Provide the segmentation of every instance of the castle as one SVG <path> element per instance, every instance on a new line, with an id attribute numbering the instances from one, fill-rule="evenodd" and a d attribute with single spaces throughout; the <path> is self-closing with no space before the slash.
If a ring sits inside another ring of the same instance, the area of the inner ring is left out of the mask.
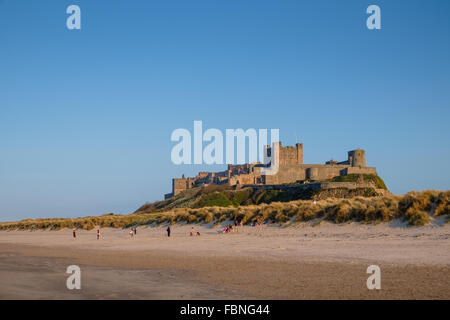
<path id="1" fill-rule="evenodd" d="M 172 192 L 165 195 L 165 199 L 175 196 L 181 192 L 196 187 L 211 184 L 227 184 L 231 186 L 252 185 L 278 185 L 307 180 L 314 181 L 320 181 L 350 174 L 376 174 L 376 167 L 366 167 L 365 151 L 361 149 L 352 150 L 348 152 L 348 159 L 340 162 L 332 160 L 328 161 L 324 164 L 303 164 L 303 144 L 298 143 L 294 146 L 289 146 L 283 147 L 280 141 L 272 146 L 274 147 L 266 146 L 265 159 L 266 164 L 256 163 L 237 165 L 233 165 L 229 164 L 227 170 L 219 172 L 200 172 L 196 177 L 190 178 L 183 177 L 172 179 Z M 271 175 L 263 174 L 262 169 L 272 165 L 267 160 L 271 155 L 275 148 L 279 150 L 278 165 L 278 170 L 276 174 Z"/>

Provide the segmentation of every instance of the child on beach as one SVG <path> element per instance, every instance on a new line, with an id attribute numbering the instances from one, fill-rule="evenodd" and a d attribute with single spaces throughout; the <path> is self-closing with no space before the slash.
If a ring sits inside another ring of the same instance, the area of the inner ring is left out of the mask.
<path id="1" fill-rule="evenodd" d="M 131 229 L 129 233 L 131 239 L 132 238 L 133 238 L 134 233 L 132 229 Z"/>
<path id="2" fill-rule="evenodd" d="M 194 229 L 195 228 L 191 227 L 190 232 L 190 236 L 193 236 L 194 234 Z"/>

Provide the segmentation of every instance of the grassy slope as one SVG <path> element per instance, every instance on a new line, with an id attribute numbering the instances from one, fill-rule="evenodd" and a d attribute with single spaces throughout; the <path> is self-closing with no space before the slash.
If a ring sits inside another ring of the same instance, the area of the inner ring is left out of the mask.
<path id="1" fill-rule="evenodd" d="M 95 226 L 116 228 L 167 222 L 174 223 L 184 221 L 189 223 L 206 222 L 218 222 L 228 220 L 242 220 L 244 224 L 254 221 L 264 222 L 271 221 L 282 223 L 292 220 L 297 221 L 306 221 L 321 218 L 338 223 L 346 222 L 350 220 L 364 222 L 390 221 L 399 218 L 406 220 L 411 225 L 419 226 L 427 224 L 432 217 L 445 216 L 450 220 L 450 191 L 424 191 L 422 192 L 411 192 L 403 196 L 390 195 L 375 197 L 357 197 L 350 199 L 325 199 L 313 204 L 311 200 L 298 200 L 287 202 L 273 202 L 269 204 L 249 205 L 236 207 L 232 204 L 227 207 L 177 208 L 162 212 L 154 212 L 126 215 L 117 215 L 109 214 L 96 217 L 91 217 L 72 219 L 46 219 L 24 220 L 19 222 L 5 223 L 0 223 L 0 230 L 29 229 L 48 229 L 57 230 L 63 228 L 81 228 L 89 230 L 95 228 Z M 221 203 L 234 200 L 226 200 L 221 197 L 212 199 Z M 239 194 L 234 199 L 236 203 L 246 198 Z"/>
<path id="2" fill-rule="evenodd" d="M 383 180 L 378 175 L 368 174 L 363 174 L 364 181 L 370 181 L 374 182 L 377 187 L 377 188 L 387 190 L 387 188 Z M 350 174 L 348 175 L 342 176 L 338 176 L 331 179 L 328 181 L 339 182 L 356 182 L 360 175 L 361 174 Z"/>
<path id="3" fill-rule="evenodd" d="M 206 187 L 190 189 L 177 195 L 173 198 L 144 205 L 137 210 L 136 213 L 146 213 L 171 210 L 175 208 L 197 208 L 213 206 L 226 207 L 226 206 L 253 205 L 257 205 L 262 203 L 281 202 L 287 202 L 301 199 L 324 198 L 331 191 L 316 191 L 306 190 L 302 191 L 296 190 L 289 191 L 271 190 L 264 190 L 249 188 L 237 190 L 233 187 L 225 185 L 211 185 Z M 342 197 L 367 196 L 377 196 L 376 192 L 372 190 L 360 188 L 359 190 L 341 190 Z M 363 175 L 365 181 L 373 181 L 379 189 L 387 189 L 382 179 L 376 175 Z M 339 182 L 355 182 L 360 175 L 353 174 L 342 177 L 338 177 L 328 180 Z"/>

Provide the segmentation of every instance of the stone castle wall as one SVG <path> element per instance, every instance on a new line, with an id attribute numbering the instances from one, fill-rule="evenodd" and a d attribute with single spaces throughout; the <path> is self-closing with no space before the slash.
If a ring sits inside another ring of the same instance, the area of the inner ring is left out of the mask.
<path id="1" fill-rule="evenodd" d="M 352 174 L 376 174 L 376 167 L 370 167 L 361 168 L 357 167 L 351 167 L 347 165 L 331 165 L 309 164 L 303 164 L 301 165 L 290 165 L 280 166 L 277 174 L 269 176 L 265 176 L 265 184 L 276 184 L 291 183 L 300 180 L 324 180 L 331 179 L 337 176 Z"/>
<path id="2" fill-rule="evenodd" d="M 274 175 L 261 175 L 261 169 L 264 165 L 258 163 L 238 165 L 228 165 L 227 170 L 220 172 L 200 172 L 195 178 L 174 178 L 172 182 L 172 193 L 165 195 L 166 199 L 175 196 L 181 192 L 199 185 L 214 184 L 245 185 L 277 185 L 293 183 L 297 181 L 310 180 L 315 181 L 331 179 L 337 176 L 341 176 L 351 174 L 376 174 L 376 167 L 366 167 L 365 151 L 360 149 L 353 150 L 348 152 L 348 160 L 340 162 L 331 160 L 323 164 L 303 164 L 303 144 L 297 143 L 295 147 L 290 146 L 284 147 L 278 141 L 279 159 L 279 166 L 278 173 Z M 269 157 L 273 148 L 266 147 Z"/>

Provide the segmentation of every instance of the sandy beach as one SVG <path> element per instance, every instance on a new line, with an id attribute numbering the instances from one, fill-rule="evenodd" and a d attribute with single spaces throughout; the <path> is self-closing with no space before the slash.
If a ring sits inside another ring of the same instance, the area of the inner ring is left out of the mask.
<path id="1" fill-rule="evenodd" d="M 72 237 L 72 230 L 50 231 L 0 231 L 0 299 L 450 299 L 450 224 L 435 223 L 422 227 L 407 227 L 399 221 L 369 225 L 357 223 L 338 224 L 314 221 L 285 227 L 276 225 L 244 226 L 234 233 L 220 234 L 221 226 L 192 225 L 202 236 L 189 236 L 190 225 L 172 225 L 172 236 L 167 239 L 166 226 L 140 227 L 133 239 L 128 235 L 129 230 L 102 228 L 100 241 L 96 239 L 96 231 L 78 231 L 76 241 Z M 67 290 L 66 285 L 66 267 L 77 264 L 81 268 L 82 290 Z M 381 269 L 381 290 L 369 290 L 365 284 L 369 275 L 365 272 L 369 265 L 378 265 Z"/>

